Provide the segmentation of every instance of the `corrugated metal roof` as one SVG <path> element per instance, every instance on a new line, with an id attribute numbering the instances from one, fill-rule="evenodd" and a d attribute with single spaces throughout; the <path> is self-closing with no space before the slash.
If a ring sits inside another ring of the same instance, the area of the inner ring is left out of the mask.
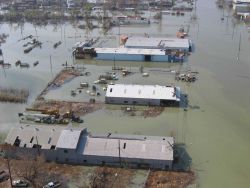
<path id="1" fill-rule="evenodd" d="M 61 134 L 59 138 L 57 143 L 56 148 L 75 149 L 77 148 L 77 146 L 82 130 L 77 130 L 72 129 L 68 130 L 65 130 L 61 131 Z"/>
<path id="2" fill-rule="evenodd" d="M 97 135 L 89 136 L 85 129 L 81 130 L 74 129 L 74 130 L 69 129 L 65 129 L 59 126 L 36 126 L 38 125 L 30 126 L 26 125 L 22 125 L 19 127 L 12 128 L 7 137 L 5 141 L 10 144 L 14 144 L 17 137 L 21 140 L 20 147 L 32 148 L 34 144 L 38 144 L 42 146 L 41 149 L 51 149 L 51 145 L 55 149 L 60 148 L 71 149 L 75 149 L 78 154 L 94 156 L 102 156 L 119 157 L 119 149 L 120 151 L 120 157 L 123 158 L 146 159 L 159 160 L 173 160 L 173 149 L 174 141 L 173 137 L 158 137 L 154 136 L 132 135 L 125 135 L 111 134 L 99 136 Z M 83 132 L 85 134 L 80 134 Z"/>
<path id="3" fill-rule="evenodd" d="M 152 85 L 128 85 L 120 84 L 116 84 L 114 85 L 108 85 L 106 93 L 106 97 L 129 98 L 134 98 L 153 99 L 159 99 L 172 100 L 179 101 L 180 99 L 180 89 L 179 87 L 169 86 L 171 87 L 166 86 Z"/>
<path id="4" fill-rule="evenodd" d="M 115 157 L 119 157 L 119 149 L 120 151 L 120 157 L 123 158 L 147 159 L 158 160 L 173 160 L 173 147 L 174 141 L 173 137 L 157 137 L 157 139 L 151 139 L 146 136 L 143 136 L 147 139 L 141 139 L 140 135 L 138 139 L 127 139 L 123 137 L 119 138 L 120 137 L 88 137 L 83 152 L 84 155 L 103 156 Z"/>
<path id="5" fill-rule="evenodd" d="M 176 49 L 180 48 L 184 48 L 188 49 L 189 47 L 189 39 L 170 38 L 156 38 L 138 37 L 129 37 L 126 43 L 125 42 L 125 47 L 130 48 L 140 48 L 157 49 L 172 48 Z"/>
<path id="6" fill-rule="evenodd" d="M 58 140 L 61 133 L 62 128 L 58 126 L 43 126 L 31 125 L 33 126 L 27 125 L 20 125 L 22 126 L 12 128 L 9 133 L 5 141 L 10 144 L 13 145 L 17 137 L 18 137 L 21 142 L 20 143 L 20 147 L 23 147 L 32 148 L 34 144 L 42 145 L 41 146 L 42 149 L 50 149 L 52 145 L 56 146 Z"/>

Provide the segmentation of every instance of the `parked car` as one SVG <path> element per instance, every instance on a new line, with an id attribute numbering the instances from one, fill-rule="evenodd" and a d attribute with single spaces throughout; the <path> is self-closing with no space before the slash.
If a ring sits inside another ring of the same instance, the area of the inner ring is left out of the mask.
<path id="1" fill-rule="evenodd" d="M 27 181 L 18 179 L 19 180 L 16 180 L 12 181 L 12 186 L 15 187 L 28 187 L 29 183 Z"/>
<path id="2" fill-rule="evenodd" d="M 62 184 L 60 182 L 56 181 L 52 181 L 47 184 L 42 187 L 44 188 L 55 188 L 60 186 Z"/>
<path id="3" fill-rule="evenodd" d="M 2 170 L 1 172 L 0 170 L 0 182 L 1 182 L 5 181 L 9 179 L 9 175 L 6 171 Z"/>

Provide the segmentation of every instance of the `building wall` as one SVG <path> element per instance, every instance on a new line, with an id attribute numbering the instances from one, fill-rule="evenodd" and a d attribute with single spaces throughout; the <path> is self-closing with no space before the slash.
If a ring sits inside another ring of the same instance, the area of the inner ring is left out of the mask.
<path id="1" fill-rule="evenodd" d="M 69 151 L 65 154 L 64 149 L 57 149 L 55 150 L 45 149 L 23 148 L 21 148 L 17 147 L 15 154 L 17 154 L 17 153 L 21 156 L 25 157 L 26 154 L 28 158 L 29 157 L 32 156 L 36 156 L 38 153 L 43 156 L 48 161 L 53 161 L 61 163 L 69 164 L 96 165 L 108 165 L 115 166 L 124 165 L 129 167 L 138 168 L 146 168 L 165 169 L 167 170 L 172 168 L 172 161 L 156 160 L 143 159 L 129 158 L 124 158 L 105 156 L 95 156 L 85 155 L 78 153 L 75 152 L 75 150 L 71 150 L 67 149 Z"/>
<path id="2" fill-rule="evenodd" d="M 66 149 L 61 148 L 57 148 L 56 151 L 56 158 L 55 160 L 62 163 L 77 163 L 77 155 L 76 150 L 72 149 L 69 149 L 65 148 Z"/>
<path id="3" fill-rule="evenodd" d="M 161 55 L 153 55 L 151 58 L 152 61 L 159 62 L 168 62 L 169 60 L 169 59 L 168 55 L 163 55 L 165 56 Z"/>
<path id="4" fill-rule="evenodd" d="M 132 54 L 123 54 L 105 53 L 97 53 L 97 55 L 96 59 L 99 60 L 120 61 L 144 61 L 161 62 L 179 62 L 179 60 L 177 60 L 175 56 L 167 55 L 150 55 Z M 151 56 L 148 60 L 146 56 Z M 187 51 L 186 48 L 185 51 Z"/>
<path id="5" fill-rule="evenodd" d="M 96 59 L 99 60 L 108 60 L 115 61 L 113 60 L 122 61 L 144 61 L 144 55 L 136 54 L 123 54 L 107 53 L 97 53 L 97 55 Z"/>
<path id="6" fill-rule="evenodd" d="M 136 105 L 146 105 L 159 106 L 160 104 L 160 100 L 158 99 L 146 99 L 126 98 L 120 97 L 122 98 L 114 97 L 105 97 L 105 102 L 111 104 L 119 104 Z"/>

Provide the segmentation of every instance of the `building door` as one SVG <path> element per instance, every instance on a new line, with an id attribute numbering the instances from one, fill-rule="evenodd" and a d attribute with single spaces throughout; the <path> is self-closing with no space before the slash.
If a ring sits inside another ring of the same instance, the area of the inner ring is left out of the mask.
<path id="1" fill-rule="evenodd" d="M 145 55 L 144 58 L 145 56 L 145 61 L 151 61 L 151 55 Z"/>

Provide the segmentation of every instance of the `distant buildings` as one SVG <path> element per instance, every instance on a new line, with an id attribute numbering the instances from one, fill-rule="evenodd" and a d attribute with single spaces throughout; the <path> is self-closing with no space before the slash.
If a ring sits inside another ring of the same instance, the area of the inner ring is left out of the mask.
<path id="1" fill-rule="evenodd" d="M 107 135 L 93 135 L 86 130 L 88 129 L 64 129 L 61 127 L 23 125 L 19 127 L 12 128 L 7 137 L 5 142 L 16 147 L 17 151 L 25 154 L 40 154 L 44 155 L 45 159 L 49 161 L 54 161 L 62 163 L 82 164 L 105 165 L 124 165 L 129 167 L 165 169 L 172 169 L 173 157 L 173 151 L 174 139 L 171 137 L 163 137 L 134 135 L 120 135 L 108 133 Z"/>

